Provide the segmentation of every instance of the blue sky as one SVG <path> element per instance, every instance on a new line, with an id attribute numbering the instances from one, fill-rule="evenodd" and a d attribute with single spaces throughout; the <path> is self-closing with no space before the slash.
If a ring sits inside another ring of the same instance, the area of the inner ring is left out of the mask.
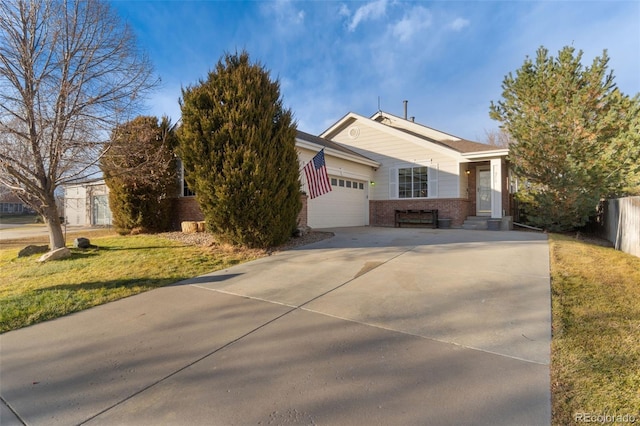
<path id="1" fill-rule="evenodd" d="M 544 46 L 555 56 L 560 48 L 569 44 L 584 52 L 583 65 L 588 65 L 607 48 L 618 88 L 628 95 L 640 94 L 640 1 L 464 1 L 409 2 L 386 0 L 364 1 L 113 1 L 114 8 L 133 28 L 141 45 L 148 53 L 163 84 L 150 98 L 147 114 L 171 117 L 175 123 L 180 117 L 178 101 L 183 87 L 195 84 L 206 76 L 224 53 L 247 49 L 253 62 L 261 62 L 280 83 L 285 106 L 292 109 L 300 130 L 317 135 L 350 111 L 369 116 L 378 111 L 378 98 L 383 111 L 403 116 L 403 100 L 408 100 L 408 116 L 415 116 L 417 122 L 470 140 L 485 141 L 487 132 L 498 129 L 498 123 L 488 118 L 490 101 L 500 101 L 504 76 L 520 67 L 527 56 L 534 57 L 539 46 Z"/>

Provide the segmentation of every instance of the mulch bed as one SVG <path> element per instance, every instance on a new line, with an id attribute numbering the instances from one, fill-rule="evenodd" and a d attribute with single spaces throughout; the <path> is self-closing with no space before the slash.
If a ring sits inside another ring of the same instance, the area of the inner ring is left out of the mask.
<path id="1" fill-rule="evenodd" d="M 196 233 L 168 232 L 160 234 L 166 238 L 181 242 L 186 245 L 195 245 L 205 247 L 213 247 L 219 245 L 219 241 L 217 240 L 216 236 L 207 232 Z M 287 243 L 267 250 L 270 252 L 284 251 L 310 244 L 321 241 L 334 236 L 334 234 L 330 232 L 311 231 L 300 237 L 292 237 Z"/>

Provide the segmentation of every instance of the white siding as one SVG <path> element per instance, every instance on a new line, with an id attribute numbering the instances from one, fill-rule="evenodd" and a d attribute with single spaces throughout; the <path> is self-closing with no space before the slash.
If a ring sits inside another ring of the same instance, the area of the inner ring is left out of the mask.
<path id="1" fill-rule="evenodd" d="M 78 225 L 83 226 L 89 223 L 87 203 L 86 188 L 83 186 L 78 185 L 76 186 L 70 186 L 65 188 L 64 205 L 64 213 L 67 224 L 72 225 Z"/>
<path id="2" fill-rule="evenodd" d="M 389 168 L 409 167 L 419 165 L 437 168 L 437 187 L 428 192 L 439 198 L 458 198 L 460 185 L 459 180 L 459 162 L 454 153 L 448 153 L 446 148 L 435 147 L 432 149 L 374 128 L 363 121 L 352 122 L 333 135 L 332 140 L 343 144 L 355 151 L 382 164 L 374 176 L 375 185 L 370 195 L 371 200 L 384 200 L 389 198 L 389 172 Z M 353 125 L 358 126 L 359 132 L 351 132 L 352 135 L 358 133 L 357 138 L 349 137 L 349 131 Z"/>
<path id="3" fill-rule="evenodd" d="M 373 173 L 372 167 L 334 157 L 325 150 L 325 159 L 329 177 L 344 181 L 345 186 L 332 186 L 332 191 L 314 199 L 308 199 L 307 222 L 313 228 L 319 228 L 353 226 L 362 226 L 368 224 L 368 202 L 369 188 Z M 302 169 L 313 157 L 318 152 L 303 148 L 297 148 L 298 154 L 302 190 L 307 190 L 304 174 Z M 351 184 L 352 188 L 347 188 L 346 184 L 348 180 Z M 358 188 L 353 188 L 353 182 L 358 183 Z M 362 183 L 362 189 L 359 188 Z"/>

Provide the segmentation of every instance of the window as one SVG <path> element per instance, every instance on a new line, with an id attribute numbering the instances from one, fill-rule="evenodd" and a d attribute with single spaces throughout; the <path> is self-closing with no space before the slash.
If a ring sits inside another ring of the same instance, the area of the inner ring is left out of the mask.
<path id="1" fill-rule="evenodd" d="M 412 168 L 402 168 L 398 169 L 398 198 L 423 198 L 428 196 L 428 171 L 427 167 L 414 167 Z"/>
<path id="2" fill-rule="evenodd" d="M 345 181 L 342 179 L 339 180 L 339 185 L 340 187 L 344 187 L 345 185 Z"/>
<path id="3" fill-rule="evenodd" d="M 352 186 L 352 182 L 350 181 L 346 181 L 346 186 L 347 188 L 351 188 Z"/>
<path id="4" fill-rule="evenodd" d="M 396 168 L 390 168 L 389 179 L 389 194 L 390 198 L 418 198 L 437 197 L 437 193 L 438 165 L 428 167 L 424 166 Z"/>
<path id="5" fill-rule="evenodd" d="M 179 171 L 180 180 L 182 181 L 182 196 L 185 197 L 195 196 L 195 192 L 189 188 L 185 178 L 185 171 L 182 163 L 178 158 L 178 162 L 177 166 Z"/>
<path id="6" fill-rule="evenodd" d="M 333 186 L 337 186 L 337 179 L 335 178 L 331 178 L 331 185 Z"/>
<path id="7" fill-rule="evenodd" d="M 195 192 L 190 189 L 185 179 L 183 179 L 183 197 L 195 196 Z"/>
<path id="8" fill-rule="evenodd" d="M 363 183 L 359 183 L 359 189 L 362 190 L 364 189 L 364 185 Z"/>

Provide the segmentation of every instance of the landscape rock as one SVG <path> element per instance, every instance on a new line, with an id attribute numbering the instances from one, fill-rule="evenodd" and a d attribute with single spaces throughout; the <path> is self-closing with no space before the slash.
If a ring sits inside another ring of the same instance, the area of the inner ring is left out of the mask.
<path id="1" fill-rule="evenodd" d="M 57 260 L 67 258 L 71 256 L 71 252 L 67 247 L 64 247 L 51 251 L 41 256 L 38 260 L 38 262 L 44 262 L 53 260 Z"/>
<path id="2" fill-rule="evenodd" d="M 185 221 L 181 222 L 181 229 L 183 233 L 194 233 L 198 232 L 198 222 L 194 221 Z"/>
<path id="3" fill-rule="evenodd" d="M 77 248 L 86 249 L 90 248 L 94 248 L 97 246 L 92 245 L 89 239 L 84 237 L 79 237 L 74 240 L 73 248 Z"/>
<path id="4" fill-rule="evenodd" d="M 50 249 L 47 245 L 29 245 L 19 251 L 18 256 L 19 257 L 25 257 L 30 256 L 34 254 L 45 253 Z"/>
<path id="5" fill-rule="evenodd" d="M 299 226 L 294 232 L 293 236 L 297 238 L 303 237 L 304 236 L 311 232 L 311 227 L 307 226 Z"/>

